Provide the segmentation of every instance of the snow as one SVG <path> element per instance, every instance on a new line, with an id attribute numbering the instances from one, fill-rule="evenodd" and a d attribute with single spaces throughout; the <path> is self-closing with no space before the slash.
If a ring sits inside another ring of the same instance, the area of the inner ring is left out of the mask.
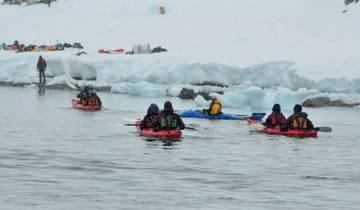
<path id="1" fill-rule="evenodd" d="M 275 102 L 288 104 L 299 103 L 309 96 L 317 94 L 343 94 L 353 101 L 352 96 L 360 93 L 360 29 L 357 22 L 360 18 L 360 4 L 351 4 L 345 7 L 343 0 L 280 0 L 276 1 L 230 0 L 220 2 L 215 0 L 175 0 L 171 1 L 149 0 L 106 0 L 98 1 L 76 0 L 58 0 L 49 8 L 45 5 L 24 6 L 0 5 L 0 42 L 11 43 L 16 39 L 25 44 L 55 44 L 59 42 L 80 42 L 85 48 L 87 55 L 75 56 L 77 50 L 69 49 L 57 52 L 39 53 L 17 53 L 0 50 L 0 81 L 29 83 L 37 82 L 36 62 L 40 53 L 47 60 L 49 68 L 47 73 L 50 84 L 65 83 L 73 77 L 89 80 L 79 82 L 112 87 L 112 92 L 137 96 L 178 96 L 182 87 L 191 87 L 197 90 L 216 91 L 220 87 L 199 87 L 193 85 L 204 82 L 214 82 L 229 86 L 221 89 L 224 93 L 221 97 L 225 106 L 259 105 L 270 106 Z M 165 53 L 138 55 L 103 55 L 96 53 L 100 49 L 130 48 L 135 44 L 148 44 L 153 47 L 162 46 L 169 50 Z M 166 15 L 160 15 L 157 8 L 163 4 L 166 9 Z M 194 101 L 200 104 L 205 102 L 198 98 Z"/>

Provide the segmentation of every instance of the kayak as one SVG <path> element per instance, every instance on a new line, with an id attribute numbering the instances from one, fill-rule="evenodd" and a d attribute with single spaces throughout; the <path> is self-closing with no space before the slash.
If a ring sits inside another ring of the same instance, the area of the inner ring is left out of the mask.
<path id="1" fill-rule="evenodd" d="M 151 128 L 146 128 L 142 130 L 140 128 L 140 120 L 137 120 L 135 123 L 137 131 L 138 132 L 140 136 L 142 136 L 150 138 L 169 139 L 176 140 L 182 137 L 182 132 L 178 130 L 165 130 L 155 131 Z"/>
<path id="2" fill-rule="evenodd" d="M 293 129 L 285 131 L 280 131 L 279 129 L 271 128 L 263 128 L 263 129 L 259 131 L 266 134 L 275 135 L 281 135 L 293 137 L 317 137 L 317 133 L 319 133 L 315 130 L 307 131 L 305 130 Z"/>
<path id="3" fill-rule="evenodd" d="M 78 103 L 80 102 L 80 100 L 74 99 L 72 99 L 72 107 L 78 109 L 90 111 L 97 111 L 101 110 L 101 106 L 86 106 L 82 104 Z"/>
<path id="4" fill-rule="evenodd" d="M 260 130 L 259 131 L 259 132 L 271 135 L 281 135 L 293 137 L 317 137 L 317 135 L 318 131 L 314 130 L 306 131 L 307 130 L 293 129 L 285 131 L 282 131 L 278 129 L 274 128 L 264 128 Z M 254 120 L 250 118 L 248 118 L 247 121 L 250 125 L 258 124 L 262 125 L 262 122 L 258 120 Z"/>
<path id="5" fill-rule="evenodd" d="M 231 114 L 226 114 L 210 115 L 206 113 L 205 113 L 201 110 L 184 110 L 186 111 L 181 111 L 177 113 L 182 117 L 187 118 L 198 118 L 202 119 L 221 120 L 246 120 L 250 116 Z M 260 120 L 265 116 L 259 113 L 255 113 L 250 117 L 254 117 L 252 118 Z"/>

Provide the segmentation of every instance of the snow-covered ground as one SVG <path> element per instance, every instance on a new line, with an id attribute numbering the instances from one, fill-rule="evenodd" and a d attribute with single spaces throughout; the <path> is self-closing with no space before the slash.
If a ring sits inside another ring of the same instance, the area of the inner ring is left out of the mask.
<path id="1" fill-rule="evenodd" d="M 42 54 L 48 62 L 49 68 L 48 75 L 54 77 L 49 83 L 60 83 L 75 77 L 87 79 L 97 79 L 92 84 L 112 86 L 112 92 L 143 96 L 170 95 L 177 95 L 182 87 L 204 82 L 215 82 L 228 85 L 222 98 L 225 106 L 258 105 L 270 106 L 275 102 L 287 104 L 299 103 L 307 97 L 321 93 L 341 93 L 344 98 L 357 98 L 360 91 L 360 26 L 360 4 L 350 4 L 345 8 L 343 0 L 279 0 L 275 1 L 233 0 L 220 1 L 214 0 L 174 0 L 170 1 L 148 0 L 103 0 L 99 1 L 77 0 L 58 0 L 49 8 L 45 5 L 26 6 L 0 5 L 0 42 L 12 43 L 15 39 L 25 44 L 56 44 L 56 42 L 81 42 L 89 54 L 78 57 L 73 55 L 78 51 L 72 50 L 44 53 L 17 53 L 0 50 L 0 81 L 29 83 L 38 81 L 35 67 L 38 55 Z M 100 49 L 131 48 L 133 44 L 148 44 L 153 47 L 162 46 L 169 50 L 165 53 L 146 55 L 103 55 L 96 53 Z M 159 5 L 164 5 L 167 13 L 161 16 L 158 11 Z M 200 104 L 202 99 L 195 99 Z M 201 87 L 210 89 L 215 87 Z"/>

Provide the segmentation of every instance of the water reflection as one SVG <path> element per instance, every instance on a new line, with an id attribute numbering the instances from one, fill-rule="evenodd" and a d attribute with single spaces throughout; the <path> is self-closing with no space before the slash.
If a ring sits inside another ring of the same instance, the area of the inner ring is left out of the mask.
<path id="1" fill-rule="evenodd" d="M 163 148 L 164 149 L 175 149 L 175 146 L 179 144 L 176 144 L 182 140 L 177 139 L 179 140 L 170 139 L 166 139 L 160 138 L 162 139 L 156 138 L 144 138 L 145 141 L 148 142 L 147 145 L 153 147 L 159 147 L 159 146 Z"/>
<path id="2" fill-rule="evenodd" d="M 46 91 L 45 87 L 39 87 L 38 92 L 39 97 L 40 96 L 44 96 Z"/>

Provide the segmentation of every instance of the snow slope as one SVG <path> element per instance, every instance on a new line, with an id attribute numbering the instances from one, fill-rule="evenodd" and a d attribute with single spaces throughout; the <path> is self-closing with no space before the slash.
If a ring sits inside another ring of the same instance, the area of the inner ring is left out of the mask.
<path id="1" fill-rule="evenodd" d="M 12 43 L 15 39 L 26 44 L 55 44 L 57 40 L 61 42 L 81 42 L 89 54 L 79 57 L 73 55 L 76 51 L 69 50 L 62 52 L 42 53 L 49 62 L 49 75 L 54 76 L 53 83 L 59 82 L 72 76 L 87 79 L 95 79 L 94 85 L 109 85 L 113 87 L 113 92 L 126 93 L 135 95 L 162 94 L 176 94 L 182 86 L 207 81 L 217 82 L 232 86 L 225 90 L 224 99 L 229 106 L 241 104 L 259 92 L 263 92 L 262 101 L 277 101 L 275 95 L 284 93 L 284 88 L 296 95 L 292 101 L 298 102 L 312 94 L 322 92 L 356 94 L 360 92 L 360 74 L 358 70 L 360 66 L 360 29 L 357 22 L 360 18 L 360 4 L 349 4 L 347 13 L 341 13 L 345 8 L 343 0 L 279 0 L 275 1 L 261 0 L 257 1 L 251 0 L 176 0 L 170 1 L 148 0 L 104 0 L 100 1 L 76 0 L 57 0 L 50 9 L 46 5 L 24 6 L 0 5 L 0 42 Z M 35 67 L 38 53 L 29 53 L 15 54 L 11 52 L 0 51 L 0 81 L 33 82 L 37 81 Z M 151 55 L 99 55 L 97 49 L 131 48 L 133 44 L 147 44 L 168 48 L 169 52 Z M 165 5 L 167 15 L 158 15 L 159 5 Z M 239 86 L 243 86 L 241 91 L 249 89 L 246 93 L 239 93 Z M 288 98 L 287 92 L 282 97 Z M 232 96 L 226 99 L 227 94 Z"/>

